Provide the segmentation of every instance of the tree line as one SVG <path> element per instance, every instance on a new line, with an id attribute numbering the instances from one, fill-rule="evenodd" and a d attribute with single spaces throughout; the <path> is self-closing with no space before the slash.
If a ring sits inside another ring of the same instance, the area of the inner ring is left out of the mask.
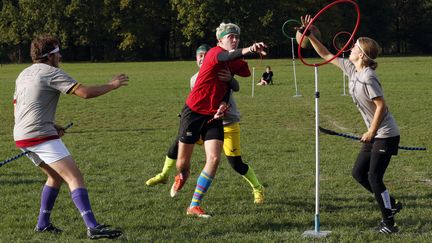
<path id="1" fill-rule="evenodd" d="M 32 38 L 42 33 L 50 33 L 60 38 L 63 58 L 69 61 L 127 61 L 150 60 L 169 60 L 188 59 L 193 57 L 195 48 L 202 43 L 216 45 L 215 29 L 222 22 L 232 22 L 241 26 L 241 45 L 247 46 L 256 41 L 263 41 L 269 45 L 270 58 L 290 57 L 291 53 L 291 41 L 280 31 L 285 20 L 294 19 L 299 20 L 300 16 L 306 14 L 314 14 L 333 1 L 329 0 L 42 0 L 1 0 L 0 5 L 0 61 L 5 62 L 20 62 L 29 61 L 29 48 Z M 356 36 L 368 36 L 377 40 L 385 55 L 432 54 L 432 0 L 357 0 L 361 12 L 359 30 Z M 333 37 L 340 31 L 352 32 L 357 16 L 352 4 L 338 4 L 324 12 L 315 23 L 322 33 L 321 40 L 331 49 Z M 295 26 L 290 26 L 288 32 Z"/>

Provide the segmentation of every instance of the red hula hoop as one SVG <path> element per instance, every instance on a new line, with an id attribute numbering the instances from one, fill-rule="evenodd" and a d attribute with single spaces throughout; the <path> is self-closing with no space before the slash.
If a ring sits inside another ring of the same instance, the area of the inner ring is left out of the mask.
<path id="1" fill-rule="evenodd" d="M 333 47 L 338 51 L 342 50 L 337 47 L 336 42 L 337 37 L 343 34 L 347 34 L 347 35 L 351 36 L 351 33 L 350 33 L 346 31 L 342 31 L 338 33 L 334 36 L 333 41 Z M 347 52 L 351 50 L 354 46 L 353 44 L 351 47 L 351 48 L 348 49 L 343 51 L 343 52 Z M 351 43 L 350 41 L 349 43 Z"/>
<path id="2" fill-rule="evenodd" d="M 305 30 L 302 35 L 301 38 L 300 42 L 298 46 L 298 56 L 302 63 L 308 66 L 313 66 L 315 67 L 327 64 L 336 58 L 347 48 L 349 44 L 352 40 L 358 29 L 360 21 L 360 11 L 359 7 L 356 2 L 355 2 L 351 0 L 338 0 L 331 3 L 319 11 L 312 19 L 306 27 Z M 310 64 L 305 62 L 301 54 L 301 45 L 304 39 L 305 35 L 305 34 L 310 27 L 321 14 L 328 9 L 335 5 L 341 3 L 349 3 L 353 4 L 355 8 L 357 13 L 357 17 L 356 24 L 354 30 L 353 30 L 350 38 L 345 45 L 338 53 L 334 55 L 334 57 L 321 63 L 315 64 Z"/>

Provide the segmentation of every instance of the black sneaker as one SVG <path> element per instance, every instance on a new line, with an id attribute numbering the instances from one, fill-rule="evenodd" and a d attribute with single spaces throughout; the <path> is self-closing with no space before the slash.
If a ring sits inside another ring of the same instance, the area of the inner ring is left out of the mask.
<path id="1" fill-rule="evenodd" d="M 47 232 L 55 234 L 58 234 L 62 232 L 62 230 L 56 227 L 50 223 L 49 225 L 44 228 L 40 228 L 40 227 L 36 225 L 34 229 L 35 232 L 40 232 L 38 233 Z"/>
<path id="2" fill-rule="evenodd" d="M 100 224 L 94 228 L 87 228 L 87 235 L 90 239 L 109 238 L 114 238 L 118 237 L 122 235 L 122 231 L 114 229 L 109 229 L 107 225 Z"/>
<path id="3" fill-rule="evenodd" d="M 392 209 L 391 209 L 393 216 L 400 212 L 403 207 L 402 203 L 398 201 L 397 200 L 393 206 L 392 204 Z"/>
<path id="4" fill-rule="evenodd" d="M 397 233 L 399 230 L 396 224 L 395 224 L 392 226 L 388 224 L 383 221 L 382 220 L 376 229 L 379 233 L 390 234 Z"/>

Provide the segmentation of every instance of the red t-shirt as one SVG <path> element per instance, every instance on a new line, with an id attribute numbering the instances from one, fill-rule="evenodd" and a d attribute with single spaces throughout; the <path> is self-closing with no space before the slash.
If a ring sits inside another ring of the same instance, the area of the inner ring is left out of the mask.
<path id="1" fill-rule="evenodd" d="M 219 79 L 217 73 L 223 69 L 229 69 L 231 73 L 244 77 L 247 77 L 251 75 L 247 62 L 242 59 L 238 59 L 225 62 L 220 62 L 217 57 L 220 52 L 227 51 L 222 48 L 217 46 L 209 50 L 206 55 L 195 84 L 186 101 L 186 103 L 191 110 L 197 113 L 205 115 L 214 115 L 217 111 L 224 97 L 227 93 L 229 89 L 228 82 L 225 82 Z"/>

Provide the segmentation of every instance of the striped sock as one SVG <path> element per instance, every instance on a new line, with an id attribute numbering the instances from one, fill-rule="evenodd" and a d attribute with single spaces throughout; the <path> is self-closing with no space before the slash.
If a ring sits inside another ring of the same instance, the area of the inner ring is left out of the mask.
<path id="1" fill-rule="evenodd" d="M 213 178 L 203 171 L 202 171 L 197 181 L 197 183 L 195 191 L 191 202 L 190 207 L 196 206 L 200 206 L 201 201 L 205 193 L 206 193 L 212 182 Z"/>

